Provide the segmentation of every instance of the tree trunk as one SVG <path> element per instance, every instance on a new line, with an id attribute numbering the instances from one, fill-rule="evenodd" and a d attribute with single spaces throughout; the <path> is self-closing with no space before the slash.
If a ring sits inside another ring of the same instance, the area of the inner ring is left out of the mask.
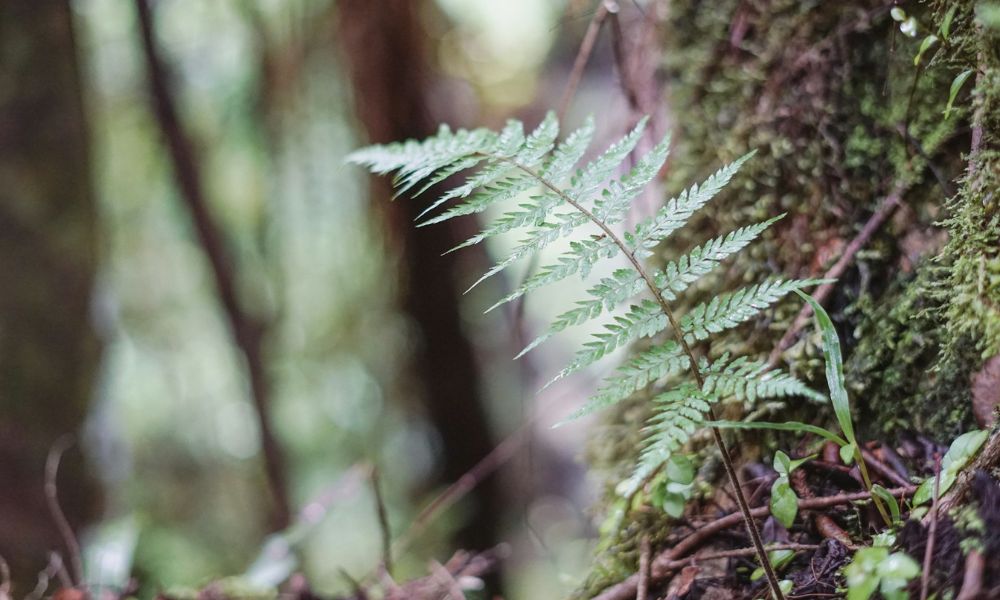
<path id="1" fill-rule="evenodd" d="M 912 62 L 923 37 L 936 31 L 951 3 L 906 6 L 921 22 L 917 38 L 906 37 L 889 14 L 891 3 L 869 0 L 820 4 L 784 0 L 763 4 L 731 0 L 720 3 L 679 3 L 672 5 L 666 38 L 671 102 L 677 125 L 672 182 L 688 182 L 753 148 L 759 151 L 735 183 L 708 209 L 713 225 L 724 231 L 739 223 L 789 212 L 764 243 L 733 271 L 737 275 L 822 276 L 844 254 L 850 259 L 825 303 L 837 322 L 846 351 L 848 382 L 863 430 L 874 436 L 916 429 L 944 441 L 973 426 L 971 380 L 986 358 L 1000 353 L 1000 317 L 997 286 L 983 285 L 973 270 L 996 268 L 998 232 L 996 211 L 985 206 L 982 180 L 976 193 L 964 177 L 972 143 L 970 85 L 957 97 L 955 115 L 942 119 L 952 79 L 964 68 L 978 69 L 984 54 L 995 60 L 995 41 L 974 31 L 972 2 L 958 2 L 950 43 L 933 46 L 917 68 Z M 800 307 L 791 301 L 774 315 L 776 324 L 753 332 L 751 350 L 769 353 Z M 817 346 L 811 340 L 792 346 L 783 356 L 822 386 Z M 865 241 L 852 257 L 851 241 Z M 996 105 L 986 111 L 995 120 Z M 801 332 L 813 332 L 809 320 Z"/>
<path id="2" fill-rule="evenodd" d="M 371 180 L 372 208 L 383 217 L 387 239 L 401 259 L 401 303 L 416 327 L 418 339 L 413 368 L 427 415 L 441 437 L 443 467 L 440 472 L 441 483 L 455 482 L 494 447 L 481 397 L 480 378 L 472 347 L 461 326 L 459 299 L 454 276 L 459 262 L 453 253 L 442 257 L 442 253 L 465 239 L 458 223 L 417 230 L 413 225 L 422 205 L 405 197 L 391 203 L 392 191 L 384 177 Z M 358 117 L 372 144 L 429 136 L 437 130 L 437 120 L 431 116 L 432 75 L 420 18 L 423 2 L 396 0 L 347 0 L 339 4 L 339 35 L 354 94 Z M 496 543 L 497 524 L 502 498 L 493 476 L 480 483 L 470 498 L 472 505 L 456 542 L 467 549 L 484 549 Z"/>
<path id="3" fill-rule="evenodd" d="M 60 435 L 78 432 L 86 417 L 101 347 L 90 320 L 90 305 L 96 261 L 96 211 L 89 168 L 88 141 L 69 0 L 8 0 L 0 4 L 0 291 L 0 511 L 0 553 L 13 567 L 18 597 L 28 591 L 25 587 L 46 564 L 46 551 L 58 549 L 68 564 L 70 559 L 47 510 L 43 488 L 47 452 Z M 98 486 L 88 477 L 78 449 L 67 452 L 59 480 L 58 492 L 70 522 L 77 527 L 95 515 L 99 505 Z"/>
<path id="4" fill-rule="evenodd" d="M 662 32 L 669 112 L 675 125 L 668 186 L 673 193 L 753 149 L 757 154 L 696 222 L 671 239 L 675 253 L 716 234 L 787 212 L 766 236 L 712 282 L 719 290 L 766 277 L 824 277 L 839 261 L 845 264 L 824 303 L 835 321 L 845 353 L 847 384 L 861 438 L 891 440 L 895 435 L 919 432 L 944 443 L 977 425 L 974 415 L 989 415 L 1000 394 L 1000 210 L 997 124 L 1000 119 L 1000 59 L 997 30 L 975 25 L 973 1 L 899 4 L 920 21 L 916 38 L 905 36 L 889 14 L 894 2 L 867 0 L 831 3 L 778 0 L 771 1 L 662 2 L 669 14 Z M 795 321 L 802 304 L 786 300 L 763 321 L 738 328 L 723 346 L 735 354 L 770 355 L 825 391 L 822 354 L 810 318 L 779 352 L 773 350 Z M 611 464 L 634 464 L 637 443 L 621 444 L 621 430 L 638 441 L 642 422 L 624 408 L 615 414 L 618 438 L 593 442 Z M 950 39 L 932 46 L 916 67 L 913 60 L 925 35 L 936 33 L 950 7 L 956 6 Z M 966 68 L 978 73 L 957 95 L 953 115 L 942 118 L 953 79 Z M 775 420 L 820 420 L 813 406 L 790 404 Z M 639 544 L 625 540 L 613 553 L 628 569 L 636 568 Z M 607 569 L 595 569 L 585 588 L 594 592 L 615 581 Z M 637 528 L 657 534 L 666 530 L 662 518 L 639 515 Z"/>

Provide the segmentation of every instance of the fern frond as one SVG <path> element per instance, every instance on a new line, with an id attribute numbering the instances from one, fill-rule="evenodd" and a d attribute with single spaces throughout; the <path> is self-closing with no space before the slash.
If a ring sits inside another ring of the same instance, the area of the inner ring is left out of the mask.
<path id="1" fill-rule="evenodd" d="M 658 174 L 666 161 L 670 147 L 670 137 L 668 134 L 659 144 L 646 154 L 642 156 L 628 173 L 619 179 L 611 182 L 603 192 L 601 198 L 596 201 L 593 212 L 595 216 L 606 224 L 618 223 L 624 219 L 633 201 L 653 180 Z"/>
<path id="2" fill-rule="evenodd" d="M 578 325 L 597 317 L 605 310 L 611 310 L 644 289 L 645 283 L 640 274 L 633 269 L 623 268 L 614 271 L 610 277 L 603 278 L 600 282 L 587 291 L 590 298 L 577 302 L 576 307 L 557 316 L 546 332 L 539 336 L 520 352 L 515 358 L 519 358 L 540 344 L 553 335 L 571 326 Z"/>
<path id="3" fill-rule="evenodd" d="M 585 153 L 592 139 L 595 129 L 595 124 L 592 117 L 588 117 L 582 126 L 569 135 L 557 148 L 542 170 L 541 175 L 548 180 L 559 184 L 569 175 L 573 168 Z"/>
<path id="4" fill-rule="evenodd" d="M 557 194 L 547 189 L 519 207 L 524 210 L 507 212 L 481 231 L 451 250 L 456 250 L 479 243 L 486 239 L 526 226 L 540 225 L 553 209 L 561 203 L 563 199 Z M 585 152 L 594 131 L 594 121 L 589 117 L 583 127 L 575 131 L 555 150 L 542 168 L 540 176 L 548 181 L 561 182 Z M 511 166 L 517 175 L 516 180 L 525 184 L 513 186 L 501 193 L 486 190 L 477 194 L 470 200 L 420 225 L 428 225 L 444 221 L 457 216 L 482 212 L 490 205 L 516 196 L 528 189 L 539 185 L 538 180 L 530 174 Z M 514 159 L 519 165 L 532 166 L 540 159 L 536 152 L 524 156 L 520 155 Z M 551 149 L 551 143 L 546 148 Z"/>
<path id="5" fill-rule="evenodd" d="M 712 270 L 722 261 L 741 250 L 754 240 L 765 230 L 785 215 L 781 215 L 767 221 L 735 230 L 695 248 L 676 261 L 670 262 L 663 270 L 656 273 L 654 277 L 663 297 L 669 301 L 674 300 L 693 283 Z"/>
<path id="6" fill-rule="evenodd" d="M 699 304 L 681 319 L 680 325 L 686 339 L 690 343 L 707 339 L 712 334 L 718 333 L 734 327 L 749 320 L 790 292 L 816 284 L 819 280 L 786 280 L 776 279 L 717 296 L 708 302 Z"/>
<path id="7" fill-rule="evenodd" d="M 435 218 L 422 222 L 421 227 L 459 216 L 481 212 L 491 205 L 512 198 L 537 185 L 536 181 L 510 164 L 509 159 L 525 165 L 536 165 L 551 151 L 559 130 L 555 114 L 550 111 L 536 129 L 525 140 L 522 125 L 516 121 L 509 121 L 507 126 L 489 149 L 479 151 L 475 155 L 465 158 L 442 171 L 428 182 L 420 192 L 456 173 L 476 165 L 483 160 L 487 160 L 487 166 L 468 178 L 464 184 L 447 192 L 420 213 L 417 220 L 452 199 L 467 197 L 479 188 L 483 188 L 468 200 Z"/>
<path id="8" fill-rule="evenodd" d="M 801 396 L 820 401 L 824 400 L 822 395 L 812 390 L 793 377 L 778 370 L 766 371 L 767 365 L 762 361 L 752 361 L 742 356 L 732 361 L 725 355 L 710 365 L 704 358 L 700 361 L 705 380 L 702 389 L 690 384 L 683 384 L 653 398 L 655 412 L 646 426 L 647 436 L 636 467 L 631 477 L 620 485 L 619 491 L 626 496 L 633 493 L 678 450 L 687 443 L 692 433 L 705 425 L 712 405 L 727 397 L 752 402 L 758 398 Z"/>
<path id="9" fill-rule="evenodd" d="M 649 250 L 664 240 L 673 232 L 685 224 L 696 211 L 702 207 L 727 185 L 733 176 L 738 172 L 742 165 L 754 155 L 754 150 L 733 162 L 721 168 L 699 185 L 694 185 L 666 203 L 657 213 L 638 224 L 633 231 L 625 234 L 625 240 L 638 256 L 645 257 L 649 255 Z"/>
<path id="10" fill-rule="evenodd" d="M 616 370 L 615 374 L 605 379 L 597 393 L 589 399 L 585 405 L 567 417 L 565 421 L 569 421 L 609 407 L 627 398 L 650 383 L 687 370 L 690 365 L 689 359 L 679 344 L 672 339 L 666 342 L 652 347 L 632 358 Z"/>
<path id="11" fill-rule="evenodd" d="M 671 455 L 686 444 L 694 432 L 704 425 L 706 414 L 718 398 L 705 394 L 694 385 L 684 384 L 654 397 L 654 414 L 650 419 L 645 429 L 647 435 L 635 469 L 631 477 L 620 484 L 617 491 L 624 496 L 631 496 L 669 459 Z"/>
<path id="12" fill-rule="evenodd" d="M 789 374 L 777 369 L 768 370 L 767 362 L 750 360 L 746 357 L 740 357 L 730 361 L 728 355 L 724 355 L 710 365 L 707 360 L 702 360 L 702 371 L 704 375 L 703 392 L 722 398 L 731 398 L 752 403 L 759 399 L 799 396 L 818 402 L 825 402 L 825 397 Z"/>
<path id="13" fill-rule="evenodd" d="M 617 255 L 621 252 L 607 236 L 588 239 L 571 242 L 570 250 L 561 255 L 554 264 L 546 265 L 540 268 L 537 273 L 526 280 L 514 291 L 501 299 L 485 311 L 490 312 L 496 308 L 519 298 L 530 292 L 559 281 L 579 273 L 582 277 L 586 277 L 594 265 L 602 259 L 611 258 Z"/>
<path id="14" fill-rule="evenodd" d="M 592 340 L 584 343 L 583 348 L 575 354 L 573 361 L 546 385 L 547 386 L 595 362 L 634 339 L 653 336 L 666 328 L 668 321 L 657 303 L 651 300 L 643 300 L 631 306 L 626 314 L 615 317 L 613 322 L 604 325 L 604 332 L 594 334 Z"/>
<path id="15" fill-rule="evenodd" d="M 649 117 L 643 117 L 628 135 L 610 146 L 597 158 L 578 171 L 571 179 L 567 194 L 574 198 L 583 200 L 600 188 L 630 154 L 642 136 Z"/>

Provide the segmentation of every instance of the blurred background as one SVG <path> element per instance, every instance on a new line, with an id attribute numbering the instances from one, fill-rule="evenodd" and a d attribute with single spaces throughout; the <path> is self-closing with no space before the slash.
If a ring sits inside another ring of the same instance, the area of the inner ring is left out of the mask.
<path id="1" fill-rule="evenodd" d="M 429 135 L 439 124 L 498 127 L 514 116 L 534 127 L 547 109 L 566 104 L 566 128 L 597 112 L 599 148 L 629 129 L 639 112 L 654 114 L 654 134 L 669 127 L 657 101 L 652 29 L 660 2 L 622 2 L 615 33 L 600 35 L 578 87 L 568 80 L 598 2 L 559 0 L 2 0 L 0 15 L 0 553 L 12 567 L 17 591 L 30 591 L 53 549 L 72 559 L 43 492 L 47 471 L 69 521 L 80 534 L 87 580 L 121 586 L 134 573 L 143 595 L 249 571 L 258 583 L 298 570 L 322 593 L 344 592 L 375 569 L 384 553 L 375 483 L 385 504 L 397 579 L 421 574 L 430 558 L 444 562 L 455 548 L 483 550 L 505 542 L 513 549 L 501 572 L 505 597 L 542 598 L 565 594 L 578 583 L 588 563 L 593 533 L 587 510 L 600 486 L 583 475 L 587 423 L 550 429 L 584 398 L 597 372 L 535 394 L 586 332 L 567 336 L 516 362 L 510 359 L 575 291 L 564 287 L 506 311 L 482 312 L 533 267 L 462 294 L 510 240 L 479 250 L 439 256 L 474 230 L 475 222 L 417 229 L 411 223 L 429 199 L 391 201 L 389 186 L 344 163 L 345 154 L 362 145 Z M 471 487 L 445 491 L 472 468 Z M 56 481 L 50 457 L 65 447 Z M 632 59 L 615 59 L 614 38 Z"/>

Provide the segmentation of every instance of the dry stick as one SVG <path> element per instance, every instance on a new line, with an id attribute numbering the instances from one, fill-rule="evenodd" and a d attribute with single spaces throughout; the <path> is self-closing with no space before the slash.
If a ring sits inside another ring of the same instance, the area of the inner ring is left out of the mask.
<path id="1" fill-rule="evenodd" d="M 639 562 L 639 581 L 636 594 L 636 600 L 646 600 L 648 593 L 650 572 L 651 546 L 650 540 L 648 534 L 643 536 L 641 543 L 641 552 Z"/>
<path id="2" fill-rule="evenodd" d="M 815 528 L 824 538 L 833 539 L 848 547 L 853 545 L 848 533 L 836 523 L 830 515 L 820 512 L 816 512 L 812 514 L 812 520 Z M 800 498 L 815 498 L 815 494 L 806 481 L 805 472 L 800 469 L 792 472 L 790 479 L 790 483 Z"/>
<path id="3" fill-rule="evenodd" d="M 870 451 L 866 449 L 860 448 L 859 449 L 865 462 L 877 473 L 883 477 L 890 480 L 897 485 L 905 486 L 911 483 L 904 477 L 880 460 Z"/>
<path id="4" fill-rule="evenodd" d="M 65 569 L 63 565 L 62 560 L 58 553 L 49 552 L 49 561 L 45 569 L 39 572 L 37 578 L 36 585 L 32 592 L 25 596 L 25 600 L 40 600 L 49 587 L 51 578 L 57 575 L 63 583 L 64 587 L 72 587 L 72 583 L 68 581 L 68 577 L 65 573 Z"/>
<path id="5" fill-rule="evenodd" d="M 933 492 L 933 498 L 930 515 L 930 523 L 928 536 L 923 563 L 923 571 L 921 579 L 921 591 L 920 600 L 927 600 L 929 591 L 930 578 L 935 540 L 938 521 L 938 514 L 940 490 L 941 460 L 940 454 L 936 452 L 935 461 L 935 476 Z"/>
<path id="6" fill-rule="evenodd" d="M 974 600 L 980 597 L 982 589 L 982 582 L 984 574 L 985 560 L 981 552 L 977 550 L 970 550 L 966 558 L 964 575 L 961 590 L 954 600 Z"/>
<path id="7" fill-rule="evenodd" d="M 73 573 L 72 574 L 71 584 L 82 588 L 85 584 L 81 547 L 75 534 L 59 503 L 57 479 L 59 466 L 63 453 L 75 443 L 72 435 L 64 435 L 57 440 L 50 449 L 46 460 L 44 490 L 47 506 L 51 516 L 67 548 Z"/>
<path id="8" fill-rule="evenodd" d="M 377 516 L 379 524 L 382 544 L 382 556 L 383 566 L 387 573 L 391 576 L 392 572 L 392 553 L 391 530 L 389 524 L 387 511 L 381 488 L 378 467 L 373 465 L 370 472 L 370 476 L 376 507 Z"/>
<path id="9" fill-rule="evenodd" d="M 452 573 L 436 561 L 431 561 L 430 565 L 430 569 L 434 577 L 447 591 L 445 598 L 451 598 L 451 600 L 465 600 L 465 595 Z"/>
<path id="10" fill-rule="evenodd" d="M 865 246 L 872 236 L 881 226 L 901 203 L 902 196 L 908 186 L 903 181 L 898 181 L 891 192 L 882 200 L 875 212 L 869 219 L 861 230 L 850 242 L 839 259 L 824 275 L 823 279 L 838 279 L 848 267 L 859 250 Z M 802 308 L 791 326 L 786 332 L 768 358 L 768 367 L 774 367 L 779 361 L 782 353 L 792 345 L 798 335 L 808 322 L 812 314 L 812 307 L 807 303 Z M 816 301 L 822 304 L 833 290 L 835 283 L 831 282 L 823 284 L 816 288 L 812 296 Z"/>
<path id="11" fill-rule="evenodd" d="M 484 479 L 509 460 L 518 450 L 523 440 L 529 436 L 531 428 L 540 417 L 536 414 L 513 433 L 501 442 L 469 470 L 447 488 L 419 513 L 409 527 L 392 545 L 392 554 L 398 556 L 407 549 L 414 539 L 422 533 L 436 516 L 459 500 L 473 489 Z"/>
<path id="12" fill-rule="evenodd" d="M 698 366 L 698 361 L 683 334 L 678 321 L 672 310 L 650 275 L 633 253 L 621 239 L 609 226 L 574 199 L 537 172 L 513 159 L 503 158 L 508 162 L 531 176 L 553 192 L 601 229 L 606 236 L 619 248 L 645 282 L 647 288 L 654 297 L 669 322 L 677 340 L 690 361 L 691 369 L 700 390 L 704 389 L 705 383 L 703 376 Z M 765 549 L 759 532 L 754 522 L 727 445 L 718 427 L 710 426 L 713 436 L 722 458 L 728 478 L 734 490 L 738 505 L 754 547 L 758 550 L 758 557 L 776 600 L 784 600 L 784 596 Z M 708 412 L 712 421 L 717 420 L 711 407 Z"/>
<path id="13" fill-rule="evenodd" d="M 583 75 L 584 70 L 590 58 L 602 25 L 609 12 L 617 12 L 617 6 L 608 1 L 602 1 L 591 20 L 575 59 L 571 72 L 559 104 L 557 112 L 558 121 L 562 121 L 572 101 Z"/>
<path id="14" fill-rule="evenodd" d="M 662 563 L 662 567 L 675 571 L 688 565 L 702 561 L 716 560 L 727 558 L 750 557 L 755 556 L 756 552 L 754 547 L 743 548 L 713 552 L 707 552 L 695 555 L 682 559 Z M 788 543 L 769 544 L 766 548 L 770 551 L 781 550 L 804 551 L 814 551 L 820 549 L 819 545 L 810 544 Z"/>
<path id="15" fill-rule="evenodd" d="M 168 73 L 155 36 L 150 0 L 135 0 L 147 70 L 153 111 L 172 160 L 177 186 L 192 220 L 197 237 L 209 263 L 220 302 L 227 318 L 235 342 L 245 359 L 265 463 L 267 480 L 275 505 L 272 525 L 274 529 L 285 529 L 290 522 L 291 512 L 287 486 L 284 454 L 273 430 L 270 417 L 270 387 L 264 363 L 262 345 L 265 325 L 251 316 L 238 297 L 234 265 L 225 245 L 223 235 L 209 208 L 193 146 L 182 126 L 168 82 Z"/>
<path id="16" fill-rule="evenodd" d="M 651 579 L 655 581 L 664 578 L 676 569 L 676 562 L 700 546 L 717 533 L 741 523 L 743 516 L 737 512 L 725 516 L 700 526 L 695 532 L 655 558 L 652 564 Z M 863 491 L 808 499 L 800 499 L 797 506 L 801 510 L 817 510 L 870 499 L 871 493 Z M 606 589 L 591 600 L 633 600 L 638 584 L 639 575 L 633 575 L 623 581 Z M 893 497 L 905 497 L 911 495 L 916 489 L 915 485 L 887 490 Z M 762 518 L 771 513 L 768 505 L 751 509 L 751 517 Z"/>

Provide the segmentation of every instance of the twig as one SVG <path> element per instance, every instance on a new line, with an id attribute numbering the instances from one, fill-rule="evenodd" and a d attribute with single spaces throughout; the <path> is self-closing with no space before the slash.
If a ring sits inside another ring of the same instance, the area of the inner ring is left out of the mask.
<path id="1" fill-rule="evenodd" d="M 632 80 L 632 73 L 625 56 L 624 47 L 624 36 L 616 10 L 611 16 L 612 45 L 615 61 L 618 65 L 619 75 L 621 79 L 621 87 L 631 110 L 638 113 L 642 110 L 638 92 Z"/>
<path id="2" fill-rule="evenodd" d="M 582 78 L 583 73 L 591 55 L 604 20 L 613 9 L 617 13 L 617 7 L 612 1 L 602 0 L 596 10 L 588 27 L 576 56 L 565 88 L 558 107 L 557 114 L 558 120 L 562 122 Z"/>
<path id="3" fill-rule="evenodd" d="M 392 555 L 398 556 L 407 549 L 414 539 L 419 536 L 436 517 L 471 491 L 483 480 L 508 461 L 519 449 L 523 441 L 530 436 L 531 428 L 539 417 L 538 413 L 495 447 L 468 471 L 449 486 L 420 512 L 407 529 L 392 545 Z"/>
<path id="4" fill-rule="evenodd" d="M 869 219 L 861 230 L 850 242 L 839 259 L 824 275 L 823 279 L 838 279 L 851 263 L 856 255 L 867 243 L 874 234 L 900 204 L 907 185 L 898 180 L 893 189 L 881 202 L 875 212 Z M 786 332 L 770 355 L 768 361 L 768 367 L 774 367 L 779 361 L 782 353 L 792 345 L 803 328 L 807 325 L 812 313 L 811 307 L 807 302 L 799 312 L 792 325 Z M 812 296 L 818 302 L 822 304 L 833 290 L 835 283 L 825 283 L 816 288 Z"/>
<path id="5" fill-rule="evenodd" d="M 430 566 L 431 573 L 440 584 L 446 588 L 448 597 L 452 600 L 465 600 L 465 595 L 455 578 L 446 568 L 436 561 L 431 561 Z"/>
<path id="6" fill-rule="evenodd" d="M 275 505 L 272 525 L 273 529 L 284 529 L 290 524 L 291 508 L 287 487 L 284 453 L 273 430 L 270 415 L 270 384 L 265 368 L 262 345 L 265 329 L 264 323 L 252 317 L 239 299 L 233 262 L 226 247 L 220 228 L 209 209 L 199 168 L 192 143 L 182 126 L 168 82 L 167 69 L 156 39 L 150 0 L 135 0 L 143 50 L 147 67 L 152 108 L 171 158 L 179 193 L 191 217 L 198 240 L 208 261 L 220 301 L 236 345 L 244 356 L 250 383 L 251 396 L 257 419 L 268 484 Z"/>
<path id="7" fill-rule="evenodd" d="M 661 580 L 675 570 L 675 561 L 679 560 L 695 550 L 717 533 L 740 524 L 743 518 L 739 512 L 724 516 L 700 526 L 694 533 L 660 554 L 653 561 L 651 571 L 651 581 Z M 871 493 L 863 491 L 808 499 L 799 499 L 798 504 L 799 510 L 817 510 L 870 499 Z M 639 575 L 632 575 L 623 581 L 606 589 L 591 600 L 633 600 L 638 584 Z M 887 490 L 893 497 L 905 497 L 911 495 L 916 489 L 915 485 Z M 771 513 L 768 505 L 751 509 L 751 517 L 762 518 Z"/>
<path id="8" fill-rule="evenodd" d="M 854 546 L 848 533 L 842 528 L 827 514 L 820 512 L 814 512 L 812 516 L 813 523 L 817 531 L 826 538 L 833 539 L 848 547 Z M 800 498 L 815 498 L 815 494 L 806 481 L 805 472 L 801 470 L 794 470 L 790 477 L 790 483 Z"/>
<path id="9" fill-rule="evenodd" d="M 55 442 L 49 451 L 46 462 L 44 487 L 47 506 L 50 514 L 63 540 L 68 552 L 72 569 L 72 585 L 66 587 L 78 586 L 82 588 L 85 584 L 81 547 L 75 534 L 59 503 L 57 478 L 59 466 L 63 453 L 75 443 L 72 435 L 64 435 Z"/>
<path id="10" fill-rule="evenodd" d="M 642 537 L 641 544 L 641 550 L 639 562 L 639 580 L 636 595 L 636 600 L 646 600 L 648 594 L 650 573 L 651 545 L 648 534 Z"/>
<path id="11" fill-rule="evenodd" d="M 985 561 L 982 553 L 974 549 L 967 554 L 965 564 L 965 568 L 961 590 L 954 600 L 975 600 L 980 597 L 982 589 L 982 581 L 984 573 Z"/>
<path id="12" fill-rule="evenodd" d="M 385 570 L 391 575 L 392 571 L 392 552 L 391 531 L 388 519 L 387 511 L 381 489 L 379 472 L 377 466 L 372 466 L 370 476 L 375 501 L 378 520 L 380 529 L 382 546 L 382 559 Z"/>
<path id="13" fill-rule="evenodd" d="M 923 564 L 923 573 L 921 579 L 921 591 L 920 600 L 927 600 L 929 591 L 930 579 L 937 526 L 938 522 L 938 515 L 940 488 L 941 464 L 941 458 L 939 453 L 935 453 L 935 476 L 933 492 L 933 499 L 930 511 L 930 523 L 928 537 L 925 550 Z"/>
<path id="14" fill-rule="evenodd" d="M 706 552 L 691 556 L 686 558 L 668 562 L 664 561 L 661 566 L 670 570 L 675 571 L 685 566 L 703 561 L 715 560 L 728 558 L 749 557 L 755 556 L 755 549 L 751 547 L 712 552 Z M 817 550 L 822 546 L 810 544 L 788 543 L 778 543 L 776 544 L 771 544 L 766 547 L 768 551 L 782 550 L 803 551 L 813 551 Z"/>
<path id="15" fill-rule="evenodd" d="M 57 576 L 61 579 L 64 587 L 73 587 L 66 572 L 61 558 L 57 552 L 49 552 L 49 561 L 45 569 L 38 573 L 36 585 L 32 592 L 25 596 L 25 600 L 40 600 L 48 589 L 52 577 Z"/>
<path id="16" fill-rule="evenodd" d="M 864 448 L 860 448 L 861 453 L 864 460 L 873 470 L 883 477 L 891 481 L 897 485 L 904 486 L 911 484 L 907 479 L 898 473 L 876 457 L 872 452 Z"/>

